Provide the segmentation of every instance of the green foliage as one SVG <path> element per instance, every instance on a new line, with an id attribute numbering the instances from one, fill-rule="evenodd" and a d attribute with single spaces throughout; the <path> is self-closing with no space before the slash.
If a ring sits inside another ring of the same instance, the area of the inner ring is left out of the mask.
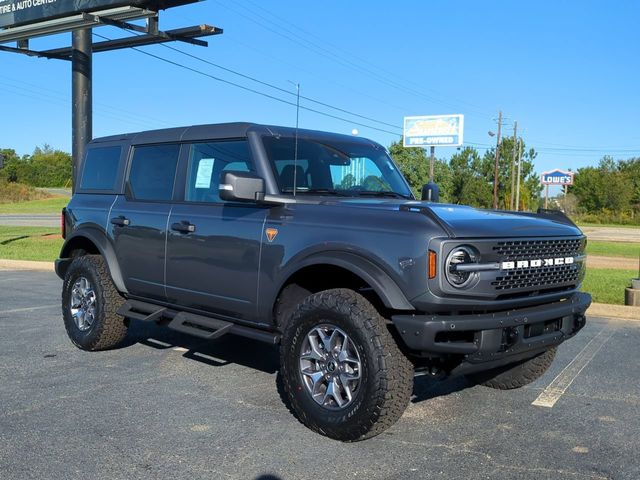
<path id="1" fill-rule="evenodd" d="M 617 161 L 607 156 L 602 159 L 597 167 L 586 167 L 578 169 L 574 181 L 574 185 L 568 190 L 578 198 L 578 217 L 582 221 L 592 223 L 611 223 L 640 224 L 640 157 Z"/>
<path id="2" fill-rule="evenodd" d="M 403 174 L 410 186 L 416 199 L 420 199 L 423 185 L 429 182 L 430 164 L 429 157 L 423 148 L 408 148 L 403 146 L 402 139 L 391 144 L 389 148 L 389 152 Z M 434 181 L 440 186 L 440 198 L 442 202 L 450 202 L 450 197 L 452 177 L 448 164 L 445 160 L 436 159 L 434 166 Z"/>
<path id="3" fill-rule="evenodd" d="M 71 181 L 72 171 L 71 156 L 66 152 L 52 149 L 49 145 L 45 145 L 41 148 L 37 146 L 32 155 L 17 156 L 15 151 L 7 149 L 0 151 L 5 156 L 4 168 L 0 170 L 0 180 L 21 183 L 36 187 L 63 187 L 69 185 Z"/>

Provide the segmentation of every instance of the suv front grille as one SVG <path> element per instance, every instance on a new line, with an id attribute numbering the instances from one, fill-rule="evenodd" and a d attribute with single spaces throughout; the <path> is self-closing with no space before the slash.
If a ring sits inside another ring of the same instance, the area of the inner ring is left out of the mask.
<path id="1" fill-rule="evenodd" d="M 511 261 L 527 259 L 544 258 L 551 256 L 556 257 L 575 256 L 583 254 L 586 242 L 584 238 L 578 238 L 576 239 L 538 240 L 506 241 L 499 242 L 493 248 L 494 252 L 501 257 L 503 261 Z"/>
<path id="2" fill-rule="evenodd" d="M 491 284 L 495 290 L 501 292 L 517 290 L 547 290 L 568 285 L 577 285 L 581 280 L 582 272 L 583 272 L 581 260 L 569 265 L 558 265 L 542 267 L 519 268 L 502 272 Z M 497 242 L 493 249 L 501 261 L 533 260 L 538 259 L 572 257 L 577 260 L 577 257 L 583 256 L 586 243 L 584 238 L 572 239 L 534 240 L 506 241 Z"/>

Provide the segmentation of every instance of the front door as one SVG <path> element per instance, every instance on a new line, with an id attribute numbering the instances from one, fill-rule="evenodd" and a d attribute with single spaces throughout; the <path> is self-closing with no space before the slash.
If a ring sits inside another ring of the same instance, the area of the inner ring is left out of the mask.
<path id="1" fill-rule="evenodd" d="M 180 168 L 184 171 L 182 201 L 174 204 L 168 223 L 166 285 L 168 301 L 182 306 L 252 321 L 256 321 L 256 304 L 260 255 L 260 246 L 267 208 L 256 204 L 223 202 L 218 193 L 221 172 L 226 171 L 255 171 L 246 139 L 196 143 L 184 147 L 189 149 Z"/>

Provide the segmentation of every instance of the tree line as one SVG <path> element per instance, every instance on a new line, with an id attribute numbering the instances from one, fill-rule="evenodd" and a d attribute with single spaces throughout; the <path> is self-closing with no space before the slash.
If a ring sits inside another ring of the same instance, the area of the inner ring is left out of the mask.
<path id="1" fill-rule="evenodd" d="M 0 149 L 1 161 L 4 167 L 0 169 L 0 181 L 13 182 L 36 187 L 67 187 L 71 186 L 72 168 L 71 155 L 63 151 L 54 149 L 46 144 L 42 147 L 36 147 L 32 154 L 19 156 L 13 149 Z"/>
<path id="2" fill-rule="evenodd" d="M 436 159 L 433 178 L 440 188 L 440 200 L 444 202 L 469 205 L 481 208 L 492 208 L 495 171 L 495 148 L 489 149 L 482 155 L 476 148 L 468 146 L 460 149 L 448 160 Z M 534 169 L 534 161 L 537 155 L 533 148 L 528 148 L 522 140 L 518 143 L 512 138 L 503 138 L 500 147 L 498 194 L 498 209 L 509 210 L 511 203 L 515 205 L 516 191 L 516 179 L 511 177 L 516 174 L 515 162 L 520 152 L 521 168 L 519 210 L 524 211 L 538 209 L 542 189 L 538 175 Z M 429 181 L 429 159 L 424 148 L 405 148 L 401 139 L 389 146 L 389 152 L 407 179 L 416 197 L 420 198 L 422 185 Z"/>
<path id="3" fill-rule="evenodd" d="M 606 155 L 597 166 L 580 168 L 575 172 L 574 185 L 568 188 L 568 195 L 562 195 L 552 200 L 550 206 L 562 209 L 573 218 L 594 223 L 617 223 L 640 224 L 640 157 L 617 161 Z M 440 186 L 441 201 L 484 208 L 492 208 L 495 158 L 495 148 L 489 149 L 482 154 L 474 147 L 468 146 L 458 150 L 449 160 L 437 159 L 435 163 L 434 181 Z M 35 148 L 32 154 L 20 156 L 12 149 L 0 149 L 3 166 L 0 170 L 0 181 L 14 182 L 36 187 L 63 187 L 71 185 L 72 165 L 70 153 L 44 146 Z M 520 197 L 519 211 L 534 211 L 544 204 L 541 194 L 543 189 L 534 165 L 537 154 L 534 148 L 527 147 L 522 138 L 519 143 L 510 137 L 502 139 L 500 150 L 498 193 L 498 209 L 509 209 L 515 195 L 512 177 L 516 170 L 514 162 L 520 146 L 521 170 Z M 424 148 L 404 148 L 401 139 L 390 145 L 389 151 L 409 183 L 416 197 L 420 198 L 422 186 L 429 181 L 429 158 Z"/>

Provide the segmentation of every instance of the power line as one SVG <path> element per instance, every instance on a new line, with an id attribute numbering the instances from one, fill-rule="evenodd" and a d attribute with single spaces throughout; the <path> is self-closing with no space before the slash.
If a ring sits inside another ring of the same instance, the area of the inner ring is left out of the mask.
<path id="1" fill-rule="evenodd" d="M 148 52 L 136 47 L 130 47 L 134 50 L 145 55 L 175 66 L 226 84 L 288 105 L 296 106 L 296 103 L 254 89 L 210 74 L 169 59 Z M 398 132 L 394 132 L 355 121 L 342 117 L 301 105 L 300 108 L 307 111 L 345 122 L 351 124 L 356 125 L 386 133 L 393 135 L 398 135 Z M 110 40 L 112 39 L 96 33 L 92 34 L 105 40 Z"/>
<path id="2" fill-rule="evenodd" d="M 204 63 L 249 80 L 276 90 L 286 94 L 296 96 L 296 93 L 261 80 L 251 76 L 223 66 L 198 56 L 165 44 L 161 44 L 161 46 Z M 397 129 L 402 129 L 396 125 L 381 121 L 374 118 L 363 115 L 305 96 L 300 95 L 300 98 L 313 103 L 360 118 Z"/>
<path id="3" fill-rule="evenodd" d="M 266 21 L 271 23 L 280 28 L 284 27 L 255 12 L 255 8 L 260 10 L 274 19 L 281 24 L 286 25 L 304 34 L 315 38 L 327 46 L 333 47 L 334 51 L 323 49 L 335 56 L 346 59 L 345 55 L 375 69 L 374 73 L 378 74 L 381 71 L 386 73 L 394 79 L 398 78 L 397 72 L 391 72 L 377 64 L 351 53 L 344 49 L 344 46 L 340 46 L 330 42 L 326 39 L 295 24 L 275 14 L 272 10 L 266 9 L 256 2 L 252 0 L 245 0 L 254 7 L 251 9 L 251 13 Z M 471 107 L 484 116 L 492 116 L 476 105 L 470 103 L 459 99 L 454 99 L 456 103 L 467 106 L 467 108 Z M 289 29 L 284 29 L 299 38 L 320 48 L 322 48 L 317 44 L 297 34 Z M 425 87 L 411 80 L 403 79 L 405 83 L 424 89 Z M 440 95 L 440 92 L 430 88 L 425 88 L 436 95 Z M 239 5 L 246 10 L 250 10 L 247 6 Z M 342 52 L 342 55 L 335 53 L 335 51 Z M 448 105 L 454 105 L 452 102 Z"/>
<path id="4" fill-rule="evenodd" d="M 295 37 L 290 36 L 259 21 L 224 3 L 214 0 L 219 5 L 271 32 L 303 47 L 319 55 L 335 62 L 349 69 L 358 71 L 379 82 L 415 96 L 421 97 L 432 102 L 439 103 L 454 108 L 458 106 L 450 102 L 443 101 L 435 97 L 427 95 L 419 91 L 401 84 L 394 80 L 390 80 L 380 74 L 378 70 L 374 70 L 355 64 L 351 61 L 342 58 L 334 52 L 323 47 L 281 26 L 279 28 L 288 32 Z M 268 23 L 274 23 L 252 10 L 251 14 L 259 18 Z M 482 115 L 487 116 L 483 111 Z"/>

